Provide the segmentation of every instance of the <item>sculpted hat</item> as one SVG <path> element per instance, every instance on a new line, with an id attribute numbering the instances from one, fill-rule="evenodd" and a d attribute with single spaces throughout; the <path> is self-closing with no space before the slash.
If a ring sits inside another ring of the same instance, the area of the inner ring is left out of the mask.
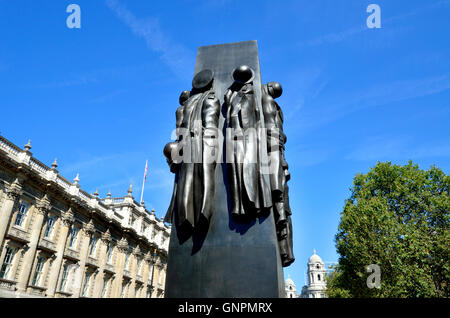
<path id="1" fill-rule="evenodd" d="M 201 89 L 206 87 L 213 81 L 214 75 L 213 71 L 209 69 L 205 69 L 196 74 L 193 79 L 192 83 L 192 87 L 195 89 Z"/>

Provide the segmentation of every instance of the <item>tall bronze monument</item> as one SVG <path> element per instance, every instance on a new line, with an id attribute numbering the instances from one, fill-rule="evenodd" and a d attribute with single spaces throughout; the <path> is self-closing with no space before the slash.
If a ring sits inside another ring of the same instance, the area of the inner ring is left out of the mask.
<path id="1" fill-rule="evenodd" d="M 287 181 L 290 177 L 284 151 L 287 138 L 283 132 L 283 116 L 281 108 L 275 100 L 282 94 L 281 85 L 275 81 L 262 85 L 256 40 L 228 44 L 199 47 L 191 90 L 182 91 L 176 113 L 176 140 L 166 145 L 164 152 L 171 170 L 175 175 L 174 187 L 171 201 L 165 220 L 173 224 L 169 250 L 165 295 L 170 298 L 237 297 L 284 297 L 283 266 L 289 266 L 294 260 L 292 249 L 292 230 Z"/>

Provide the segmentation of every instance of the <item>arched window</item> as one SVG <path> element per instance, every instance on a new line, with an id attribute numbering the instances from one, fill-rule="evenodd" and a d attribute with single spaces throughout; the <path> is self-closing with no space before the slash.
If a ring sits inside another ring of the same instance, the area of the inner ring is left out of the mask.
<path id="1" fill-rule="evenodd" d="M 316 266 L 317 269 L 320 269 L 320 265 L 318 263 Z"/>
<path id="2" fill-rule="evenodd" d="M 321 277 L 319 273 L 318 275 L 318 281 L 322 280 L 321 279 Z"/>

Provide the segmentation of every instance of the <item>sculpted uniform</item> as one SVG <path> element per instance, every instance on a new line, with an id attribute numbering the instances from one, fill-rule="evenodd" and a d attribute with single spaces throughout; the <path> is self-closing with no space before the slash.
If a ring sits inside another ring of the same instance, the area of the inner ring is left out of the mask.
<path id="1" fill-rule="evenodd" d="M 172 195 L 172 201 L 166 216 L 175 217 L 176 224 L 180 227 L 179 233 L 190 234 L 193 229 L 208 224 L 213 211 L 212 200 L 215 188 L 214 175 L 217 152 L 217 131 L 220 109 L 220 103 L 212 89 L 213 74 L 208 69 L 197 74 L 193 81 L 193 89 L 189 97 L 177 111 L 177 123 L 179 123 L 179 134 L 177 146 L 182 156 L 176 178 L 176 195 Z M 205 82 L 204 76 L 207 71 L 209 79 Z M 203 81 L 200 85 L 197 81 Z M 176 211 L 175 216 L 171 215 Z"/>
<path id="2" fill-rule="evenodd" d="M 234 71 L 233 75 L 235 82 L 225 95 L 225 102 L 227 109 L 227 162 L 229 183 L 232 208 L 232 214 L 236 216 L 250 216 L 250 214 L 260 213 L 268 211 L 272 204 L 270 192 L 270 186 L 266 180 L 261 174 L 260 147 L 261 147 L 258 135 L 259 121 L 259 117 L 252 84 L 253 71 L 246 66 L 242 66 Z"/>
<path id="3" fill-rule="evenodd" d="M 285 136 L 282 129 L 283 125 L 283 119 L 281 110 L 274 98 L 281 95 L 281 91 L 279 92 L 274 91 L 272 87 L 272 82 L 263 86 L 262 106 L 264 114 L 265 126 L 267 130 L 267 151 L 269 156 L 270 180 L 272 194 L 272 198 L 274 205 L 274 210 L 276 214 L 276 222 L 279 227 L 283 226 L 286 221 L 286 215 L 284 209 L 283 195 L 285 184 L 285 178 L 282 165 L 282 151 L 286 137 Z"/>
<path id="4" fill-rule="evenodd" d="M 271 82 L 263 86 L 263 92 L 262 105 L 264 113 L 265 124 L 267 129 L 267 143 L 271 173 L 270 177 L 272 192 L 272 198 L 274 202 L 274 209 L 277 228 L 277 235 L 279 243 L 281 257 L 283 266 L 289 266 L 295 259 L 293 253 L 292 222 L 290 217 L 292 213 L 289 204 L 289 189 L 287 182 L 290 178 L 290 174 L 288 170 L 288 165 L 285 159 L 284 152 L 287 138 L 283 131 L 283 113 L 275 98 L 279 97 L 282 93 L 282 89 L 280 84 L 276 82 Z"/>
<path id="5" fill-rule="evenodd" d="M 177 138 L 175 142 L 168 143 L 164 149 L 164 154 L 170 167 L 170 171 L 175 174 L 175 178 L 173 191 L 171 201 L 168 209 L 165 216 L 164 221 L 172 224 L 172 216 L 174 208 L 176 198 L 178 179 L 179 175 L 178 172 L 181 162 L 173 158 L 173 153 L 179 154 L 181 147 L 179 146 L 182 136 L 181 131 L 180 133 L 181 123 L 183 118 L 184 106 L 185 101 L 190 98 L 190 91 L 183 91 L 180 96 L 179 101 L 180 105 L 177 109 L 175 114 L 176 116 L 176 134 Z"/>

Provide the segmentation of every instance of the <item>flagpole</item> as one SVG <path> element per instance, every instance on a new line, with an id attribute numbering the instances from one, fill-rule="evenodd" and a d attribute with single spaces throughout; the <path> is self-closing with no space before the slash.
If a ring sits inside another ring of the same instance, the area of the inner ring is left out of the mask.
<path id="1" fill-rule="evenodd" d="M 146 160 L 145 170 L 143 180 L 142 188 L 141 192 L 141 196 L 140 203 L 144 202 L 143 201 L 143 195 L 145 183 L 147 171 L 147 168 L 148 160 Z"/>

